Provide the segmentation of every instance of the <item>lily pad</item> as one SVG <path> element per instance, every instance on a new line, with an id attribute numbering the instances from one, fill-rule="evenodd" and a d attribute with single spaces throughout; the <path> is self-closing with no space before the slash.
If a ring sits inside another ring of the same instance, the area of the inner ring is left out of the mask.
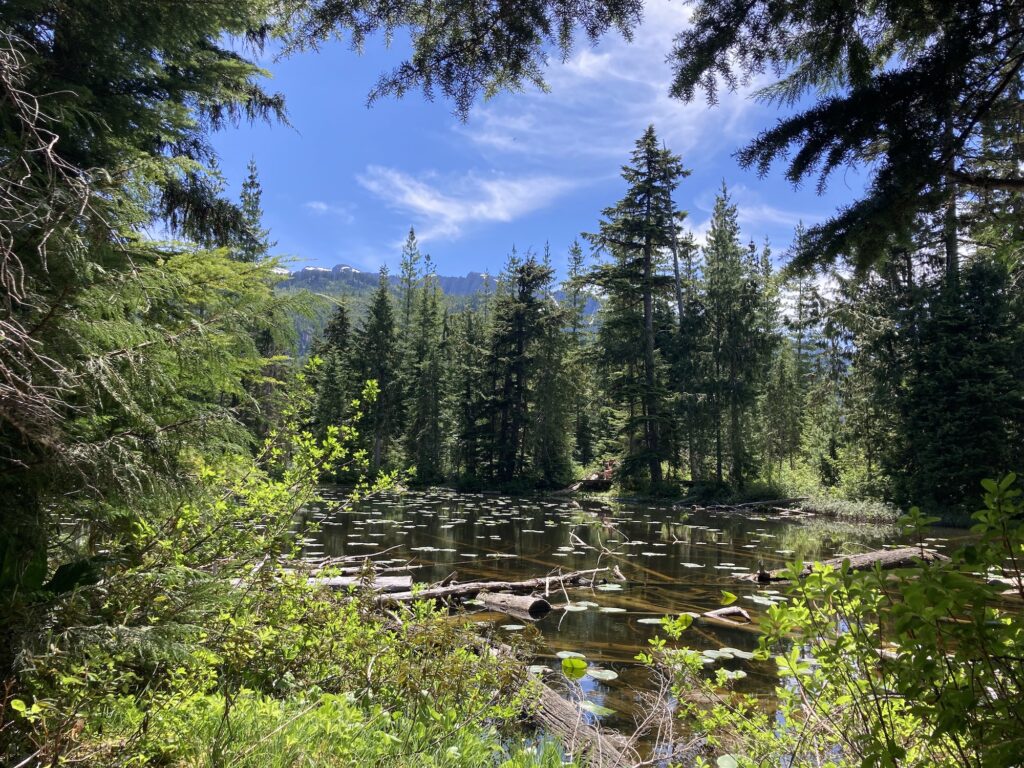
<path id="1" fill-rule="evenodd" d="M 607 682 L 618 678 L 618 673 L 612 670 L 596 668 L 592 668 L 587 671 L 588 676 L 594 679 Z"/>
<path id="2" fill-rule="evenodd" d="M 599 612 L 604 613 L 623 613 L 627 612 L 625 608 L 609 606 L 606 606 L 599 608 Z"/>
<path id="3" fill-rule="evenodd" d="M 663 617 L 647 617 L 636 620 L 639 624 L 657 624 L 659 625 L 663 623 Z"/>
<path id="4" fill-rule="evenodd" d="M 588 606 L 580 603 L 568 603 L 563 606 L 564 611 L 575 612 L 580 612 L 588 610 Z"/>
<path id="5" fill-rule="evenodd" d="M 561 667 L 563 674 L 568 678 L 574 680 L 581 679 L 585 674 L 588 666 L 586 661 L 580 658 L 572 657 L 562 659 Z"/>
<path id="6" fill-rule="evenodd" d="M 566 659 L 573 658 L 584 659 L 586 658 L 584 654 L 576 652 L 570 651 L 560 651 L 555 654 L 559 659 Z"/>
<path id="7" fill-rule="evenodd" d="M 614 583 L 609 583 L 605 584 L 602 584 L 595 587 L 597 591 L 609 592 L 614 591 L 620 591 L 623 589 L 622 585 Z"/>
<path id="8" fill-rule="evenodd" d="M 590 701 L 585 701 L 580 704 L 581 709 L 599 716 L 605 716 L 615 714 L 615 710 L 595 703 Z"/>

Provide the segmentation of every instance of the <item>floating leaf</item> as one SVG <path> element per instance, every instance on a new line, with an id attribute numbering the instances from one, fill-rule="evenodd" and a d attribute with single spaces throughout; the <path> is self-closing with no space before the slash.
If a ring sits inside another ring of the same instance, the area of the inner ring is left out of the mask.
<path id="1" fill-rule="evenodd" d="M 570 651 L 560 651 L 556 653 L 557 658 L 564 659 L 572 658 L 585 659 L 585 655 L 581 653 Z"/>
<path id="2" fill-rule="evenodd" d="M 599 716 L 605 716 L 615 714 L 615 710 L 595 703 L 590 701 L 585 701 L 580 704 L 581 709 Z"/>
<path id="3" fill-rule="evenodd" d="M 561 669 L 564 675 L 571 680 L 577 680 L 582 678 L 585 674 L 588 666 L 586 661 L 580 658 L 572 657 L 562 659 Z"/>
<path id="4" fill-rule="evenodd" d="M 616 591 L 620 591 L 623 589 L 622 585 L 614 583 L 605 583 L 607 584 L 602 584 L 595 587 L 596 590 L 606 592 Z"/>
<path id="5" fill-rule="evenodd" d="M 587 671 L 588 676 L 594 679 L 607 682 L 618 678 L 618 673 L 612 670 L 596 668 L 592 668 Z"/>
<path id="6" fill-rule="evenodd" d="M 729 591 L 723 590 L 722 591 L 721 605 L 725 606 L 729 605 L 733 603 L 737 600 L 737 596 Z"/>
<path id="7" fill-rule="evenodd" d="M 599 608 L 599 612 L 604 613 L 625 613 L 626 609 L 625 608 L 609 606 Z"/>
<path id="8" fill-rule="evenodd" d="M 659 625 L 663 623 L 663 617 L 648 617 L 636 620 L 641 624 L 659 624 Z"/>
<path id="9" fill-rule="evenodd" d="M 588 610 L 588 606 L 580 603 L 568 603 L 563 606 L 564 611 L 575 612 L 580 612 Z"/>

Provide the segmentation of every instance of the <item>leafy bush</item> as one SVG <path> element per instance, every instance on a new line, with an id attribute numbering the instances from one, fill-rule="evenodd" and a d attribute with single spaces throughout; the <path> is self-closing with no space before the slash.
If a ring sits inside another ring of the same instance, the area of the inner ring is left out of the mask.
<path id="1" fill-rule="evenodd" d="M 41 763 L 97 765 L 388 765 L 477 766 L 515 759 L 518 765 L 532 765 L 531 753 L 508 754 L 496 729 L 517 719 L 524 706 L 521 664 L 492 654 L 472 626 L 450 621 L 430 604 L 415 604 L 399 613 L 384 613 L 369 593 L 332 591 L 310 582 L 294 557 L 298 511 L 314 499 L 321 470 L 341 462 L 360 463 L 350 431 L 333 426 L 322 441 L 301 430 L 271 435 L 256 459 L 236 454 L 193 458 L 190 491 L 173 498 L 150 496 L 146 508 L 132 510 L 131 525 L 106 538 L 99 533 L 81 553 L 97 571 L 95 578 L 49 593 L 31 605 L 34 630 L 20 635 L 19 672 L 0 699 L 0 756 L 15 765 L 30 755 Z M 292 405 L 293 422 L 301 424 L 310 392 L 300 378 Z"/>
<path id="2" fill-rule="evenodd" d="M 958 549 L 947 561 L 925 563 L 897 572 L 876 570 L 859 572 L 816 565 L 809 575 L 801 579 L 802 562 L 790 564 L 788 600 L 772 605 L 763 621 L 758 658 L 774 658 L 780 678 L 773 706 L 729 691 L 729 675 L 722 670 L 710 681 L 702 673 L 699 655 L 656 638 L 647 660 L 665 662 L 674 672 L 684 715 L 708 735 L 709 749 L 720 765 L 752 767 L 787 766 L 1009 766 L 1018 764 L 1024 749 L 1024 615 L 1010 602 L 1024 599 L 1020 554 L 1024 545 L 1024 507 L 1014 474 L 997 481 L 985 480 L 984 509 L 974 514 L 973 542 Z M 922 539 L 933 521 L 914 508 L 901 523 Z M 679 640 L 689 623 L 686 616 L 664 623 L 669 638 Z"/>

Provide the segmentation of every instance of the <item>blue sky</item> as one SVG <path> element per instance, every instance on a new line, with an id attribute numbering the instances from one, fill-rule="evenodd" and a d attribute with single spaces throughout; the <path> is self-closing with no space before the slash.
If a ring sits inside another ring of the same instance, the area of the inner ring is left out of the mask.
<path id="1" fill-rule="evenodd" d="M 264 189 L 265 220 L 278 244 L 274 252 L 293 259 L 295 266 L 349 264 L 365 271 L 398 264 L 401 242 L 411 224 L 442 274 L 464 274 L 470 270 L 498 272 L 510 248 L 541 250 L 549 240 L 556 265 L 561 271 L 569 244 L 582 231 L 594 231 L 601 210 L 619 200 L 625 188 L 618 171 L 648 123 L 693 172 L 677 190 L 676 205 L 689 212 L 688 224 L 700 236 L 706 227 L 716 193 L 724 179 L 739 206 L 744 240 L 769 238 L 776 253 L 785 251 L 797 220 L 810 224 L 823 219 L 861 190 L 860 178 L 853 172 L 832 179 L 827 193 L 819 198 L 812 186 L 794 191 L 776 167 L 766 179 L 740 169 L 732 155 L 738 147 L 780 116 L 776 109 L 749 98 L 753 88 L 723 96 L 714 109 L 700 101 L 687 105 L 667 97 L 670 67 L 666 60 L 674 34 L 686 24 L 687 7 L 678 2 L 648 2 L 644 23 L 629 45 L 613 34 L 594 47 L 580 44 L 564 64 L 555 56 L 548 71 L 549 93 L 530 89 L 477 104 L 463 123 L 442 98 L 430 102 L 415 94 L 365 107 L 366 97 L 380 75 L 400 62 L 402 45 L 389 50 L 373 42 L 360 57 L 341 42 L 265 65 L 274 76 L 267 86 L 286 95 L 291 126 L 243 126 L 215 136 L 223 173 L 236 193 L 250 156 L 256 159 Z"/>

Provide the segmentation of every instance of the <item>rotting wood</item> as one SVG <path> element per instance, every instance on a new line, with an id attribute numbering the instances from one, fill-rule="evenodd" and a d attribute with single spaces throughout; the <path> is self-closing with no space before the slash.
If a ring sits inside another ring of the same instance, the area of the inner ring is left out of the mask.
<path id="1" fill-rule="evenodd" d="M 588 723 L 580 706 L 565 698 L 535 675 L 533 679 L 539 690 L 537 706 L 530 716 L 539 726 L 559 739 L 569 755 L 579 758 L 594 768 L 628 768 L 642 762 L 640 757 L 623 736 Z"/>
<path id="2" fill-rule="evenodd" d="M 752 620 L 748 612 L 739 606 L 728 606 L 705 612 L 701 614 L 701 618 L 714 620 L 725 621 L 731 624 L 750 623 Z"/>
<path id="3" fill-rule="evenodd" d="M 405 576 L 377 576 L 370 580 L 365 581 L 367 587 L 373 591 L 382 592 L 402 592 L 412 588 L 412 576 Z M 364 580 L 357 576 L 332 576 L 328 577 L 309 577 L 306 582 L 312 586 L 321 586 L 336 589 L 343 589 L 364 584 Z"/>
<path id="4" fill-rule="evenodd" d="M 884 570 L 913 567 L 922 562 L 936 562 L 948 560 L 947 556 L 933 550 L 923 549 L 919 547 L 901 547 L 898 548 L 878 550 L 854 555 L 845 555 L 818 562 L 824 565 L 838 569 L 848 560 L 850 570 L 859 571 L 871 570 L 877 565 Z M 788 583 L 784 575 L 787 569 L 777 569 L 768 572 L 769 581 L 759 580 L 763 583 Z M 758 582 L 760 577 L 755 573 L 736 577 L 742 580 Z M 804 564 L 802 576 L 810 574 L 814 562 Z"/>
<path id="5" fill-rule="evenodd" d="M 515 594 L 529 594 L 535 591 L 543 590 L 546 595 L 565 586 L 576 586 L 588 581 L 592 583 L 597 574 L 608 572 L 607 568 L 593 569 L 539 577 L 516 582 L 498 581 L 479 581 L 435 587 L 428 587 L 415 593 L 411 591 L 388 594 L 378 596 L 378 602 L 405 602 L 415 600 L 454 598 L 474 598 L 481 592 L 507 592 Z"/>
<path id="6" fill-rule="evenodd" d="M 482 603 L 486 608 L 520 618 L 526 618 L 532 620 L 536 620 L 541 618 L 551 611 L 552 607 L 548 601 L 543 598 L 530 595 L 517 595 L 484 591 L 477 594 L 476 599 Z"/>

